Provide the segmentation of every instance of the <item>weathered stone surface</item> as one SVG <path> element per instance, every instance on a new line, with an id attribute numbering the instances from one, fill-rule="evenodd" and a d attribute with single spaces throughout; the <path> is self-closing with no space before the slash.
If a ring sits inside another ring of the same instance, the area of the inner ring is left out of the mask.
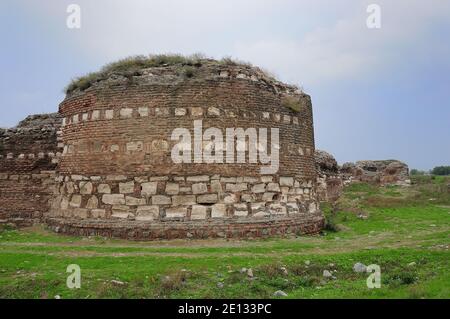
<path id="1" fill-rule="evenodd" d="M 278 183 L 268 183 L 267 187 L 267 191 L 270 192 L 281 192 L 280 187 Z"/>
<path id="2" fill-rule="evenodd" d="M 197 203 L 196 200 L 196 196 L 192 195 L 180 195 L 176 196 L 172 196 L 172 202 L 174 206 L 189 205 L 194 205 Z"/>
<path id="3" fill-rule="evenodd" d="M 293 177 L 280 177 L 280 186 L 284 186 L 293 187 L 294 185 L 294 181 Z"/>
<path id="4" fill-rule="evenodd" d="M 126 205 L 131 206 L 147 205 L 146 204 L 146 199 L 144 198 L 138 198 L 130 196 L 126 196 L 125 199 L 125 201 Z"/>
<path id="5" fill-rule="evenodd" d="M 75 208 L 79 208 L 81 205 L 82 199 L 81 195 L 73 195 L 71 199 L 70 204 L 69 206 Z"/>
<path id="6" fill-rule="evenodd" d="M 75 208 L 73 211 L 73 216 L 76 218 L 85 219 L 89 217 L 89 211 L 88 209 L 80 208 Z"/>
<path id="7" fill-rule="evenodd" d="M 113 205 L 124 205 L 125 203 L 125 196 L 122 194 L 104 194 L 102 197 L 102 201 L 104 204 Z"/>
<path id="8" fill-rule="evenodd" d="M 209 176 L 205 175 L 200 175 L 202 176 L 189 176 L 185 179 L 189 182 L 209 182 L 210 179 Z"/>
<path id="9" fill-rule="evenodd" d="M 226 216 L 226 205 L 222 204 L 216 204 L 212 206 L 211 215 L 212 218 L 222 218 Z"/>
<path id="10" fill-rule="evenodd" d="M 272 215 L 286 215 L 287 211 L 285 206 L 282 205 L 277 203 L 274 203 L 269 205 L 269 209 Z"/>
<path id="11" fill-rule="evenodd" d="M 111 189 L 109 185 L 107 184 L 99 184 L 97 189 L 98 193 L 103 194 L 109 194 L 111 193 Z"/>
<path id="12" fill-rule="evenodd" d="M 95 196 L 91 196 L 88 201 L 86 205 L 86 208 L 91 209 L 97 209 L 98 207 L 99 202 L 97 197 Z"/>
<path id="13" fill-rule="evenodd" d="M 175 195 L 179 194 L 180 190 L 179 184 L 177 183 L 167 183 L 166 186 L 165 190 L 166 194 L 171 195 Z"/>
<path id="14" fill-rule="evenodd" d="M 147 183 L 142 183 L 141 185 L 142 189 L 141 190 L 141 194 L 144 196 L 148 196 L 155 195 L 157 192 L 158 182 L 149 182 Z"/>
<path id="15" fill-rule="evenodd" d="M 244 191 L 248 189 L 248 184 L 246 183 L 239 183 L 237 184 L 226 184 L 226 191 L 233 192 L 239 192 Z"/>
<path id="16" fill-rule="evenodd" d="M 136 211 L 136 220 L 141 221 L 150 221 L 157 220 L 159 217 L 159 206 L 154 205 L 152 206 L 139 206 Z"/>
<path id="17" fill-rule="evenodd" d="M 132 182 L 120 183 L 119 184 L 119 192 L 122 194 L 129 194 L 134 193 L 134 189 L 135 185 L 134 181 L 130 181 Z"/>
<path id="18" fill-rule="evenodd" d="M 197 198 L 197 203 L 202 204 L 211 204 L 216 203 L 218 202 L 218 198 L 217 194 L 208 194 L 204 195 L 199 195 Z"/>
<path id="19" fill-rule="evenodd" d="M 191 216 L 191 220 L 202 220 L 206 219 L 207 215 L 207 208 L 206 206 L 198 205 L 193 205 L 192 207 Z"/>
<path id="20" fill-rule="evenodd" d="M 229 193 L 224 196 L 223 200 L 225 204 L 230 204 L 237 203 L 238 201 L 237 195 L 233 193 Z"/>
<path id="21" fill-rule="evenodd" d="M 166 209 L 166 218 L 185 218 L 187 215 L 187 208 L 185 207 L 172 207 Z"/>
<path id="22" fill-rule="evenodd" d="M 255 194 L 264 193 L 265 191 L 265 186 L 266 188 L 265 184 L 258 184 L 253 186 L 251 191 L 253 191 L 251 192 Z"/>
<path id="23" fill-rule="evenodd" d="M 263 194 L 262 199 L 262 200 L 266 202 L 270 202 L 274 200 L 275 193 L 267 192 Z"/>
<path id="24" fill-rule="evenodd" d="M 105 218 L 106 216 L 106 210 L 104 209 L 95 209 L 91 210 L 91 217 L 94 218 Z"/>
<path id="25" fill-rule="evenodd" d="M 196 184 L 192 184 L 192 190 L 193 194 L 204 194 L 208 192 L 208 188 L 206 184 L 204 183 L 194 183 Z"/>
<path id="26" fill-rule="evenodd" d="M 218 180 L 212 180 L 211 183 L 211 192 L 218 193 L 219 193 L 219 194 L 223 192 L 223 190 L 221 182 Z"/>
<path id="27" fill-rule="evenodd" d="M 92 194 L 93 188 L 93 184 L 90 182 L 80 182 L 80 193 L 83 194 Z"/>
<path id="28" fill-rule="evenodd" d="M 151 199 L 153 205 L 168 205 L 172 203 L 171 199 L 169 196 L 159 195 L 153 195 Z"/>

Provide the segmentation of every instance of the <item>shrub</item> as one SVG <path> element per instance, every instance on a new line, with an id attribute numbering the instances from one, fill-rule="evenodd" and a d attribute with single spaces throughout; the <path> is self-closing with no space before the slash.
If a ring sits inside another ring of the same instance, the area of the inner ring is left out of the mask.
<path id="1" fill-rule="evenodd" d="M 450 166 L 440 166 L 433 168 L 431 172 L 433 175 L 437 175 L 444 176 L 450 175 Z"/>
<path id="2" fill-rule="evenodd" d="M 133 75 L 139 75 L 139 70 L 152 67 L 160 67 L 177 65 L 184 66 L 186 65 L 199 67 L 206 58 L 204 55 L 198 53 L 190 56 L 185 56 L 178 54 L 162 54 L 146 56 L 142 55 L 128 57 L 108 64 L 102 67 L 100 71 L 90 73 L 87 75 L 73 79 L 69 85 L 65 89 L 66 93 L 69 94 L 77 89 L 84 90 L 90 87 L 94 83 L 105 79 L 112 74 L 118 74 L 126 76 L 128 78 L 132 78 Z M 189 70 L 188 75 L 193 76 L 193 72 Z"/>
<path id="3" fill-rule="evenodd" d="M 325 221 L 324 230 L 326 231 L 333 232 L 337 232 L 339 231 L 339 227 L 338 226 L 335 222 L 333 217 L 329 215 L 327 216 L 325 216 Z"/>

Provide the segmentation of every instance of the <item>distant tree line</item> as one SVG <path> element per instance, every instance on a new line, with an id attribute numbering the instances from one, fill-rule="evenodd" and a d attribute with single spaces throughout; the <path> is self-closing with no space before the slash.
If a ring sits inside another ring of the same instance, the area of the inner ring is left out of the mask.
<path id="1" fill-rule="evenodd" d="M 410 173 L 412 174 L 410 175 L 423 175 L 427 174 L 445 176 L 450 175 L 450 166 L 437 166 L 428 172 L 416 169 L 412 169 Z"/>

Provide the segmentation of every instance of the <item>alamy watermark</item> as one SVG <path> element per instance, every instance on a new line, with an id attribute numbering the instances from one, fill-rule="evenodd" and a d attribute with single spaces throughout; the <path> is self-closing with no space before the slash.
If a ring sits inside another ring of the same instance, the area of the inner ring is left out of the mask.
<path id="1" fill-rule="evenodd" d="M 380 29 L 381 27 L 381 9 L 380 5 L 376 4 L 370 4 L 367 8 L 367 10 L 366 10 L 369 15 L 367 18 L 366 22 L 367 28 L 372 29 Z"/>
<path id="2" fill-rule="evenodd" d="M 199 164 L 203 163 L 210 164 L 214 163 L 221 164 L 248 163 L 253 164 L 259 163 L 265 165 L 260 168 L 260 173 L 263 175 L 276 173 L 279 168 L 279 152 L 280 148 L 279 139 L 279 128 L 270 128 L 270 144 L 268 138 L 269 129 L 265 128 L 226 128 L 224 133 L 221 129 L 213 127 L 207 128 L 203 133 L 203 124 L 202 120 L 194 120 L 193 137 L 190 130 L 186 128 L 177 128 L 173 130 L 171 137 L 171 141 L 178 141 L 171 151 L 171 158 L 174 163 Z"/>
<path id="3" fill-rule="evenodd" d="M 75 264 L 72 264 L 67 267 L 66 272 L 71 274 L 67 277 L 66 284 L 69 289 L 80 289 L 81 287 L 81 269 L 79 265 Z"/>
<path id="4" fill-rule="evenodd" d="M 367 287 L 370 289 L 378 288 L 377 289 L 381 288 L 381 268 L 379 265 L 373 264 L 368 266 L 367 265 L 366 272 L 371 273 L 368 277 L 366 281 Z"/>
<path id="5" fill-rule="evenodd" d="M 80 29 L 81 27 L 81 7 L 77 4 L 71 4 L 67 7 L 66 12 L 69 14 L 67 18 L 66 23 L 67 28 L 72 29 Z"/>

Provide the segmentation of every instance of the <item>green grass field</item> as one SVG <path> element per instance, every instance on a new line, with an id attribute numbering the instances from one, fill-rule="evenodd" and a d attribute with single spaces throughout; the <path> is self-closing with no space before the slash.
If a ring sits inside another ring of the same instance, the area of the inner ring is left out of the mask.
<path id="1" fill-rule="evenodd" d="M 245 241 L 227 240 L 135 242 L 100 238 L 84 238 L 56 235 L 41 227 L 17 230 L 4 228 L 0 232 L 0 298 L 109 298 L 274 298 L 274 292 L 280 290 L 288 294 L 287 298 L 450 298 L 450 203 L 449 178 L 416 177 L 412 187 L 377 187 L 365 184 L 354 184 L 348 187 L 339 202 L 337 213 L 332 214 L 326 204 L 322 208 L 327 216 L 328 226 L 322 235 Z M 366 283 L 369 273 L 355 273 L 352 268 L 357 261 L 366 265 L 375 264 L 381 266 L 381 289 L 368 289 Z M 81 288 L 72 290 L 66 287 L 66 267 L 72 263 L 81 266 Z M 324 278 L 323 270 L 329 270 L 335 278 Z M 252 269 L 253 277 L 240 270 L 244 268 Z"/>

